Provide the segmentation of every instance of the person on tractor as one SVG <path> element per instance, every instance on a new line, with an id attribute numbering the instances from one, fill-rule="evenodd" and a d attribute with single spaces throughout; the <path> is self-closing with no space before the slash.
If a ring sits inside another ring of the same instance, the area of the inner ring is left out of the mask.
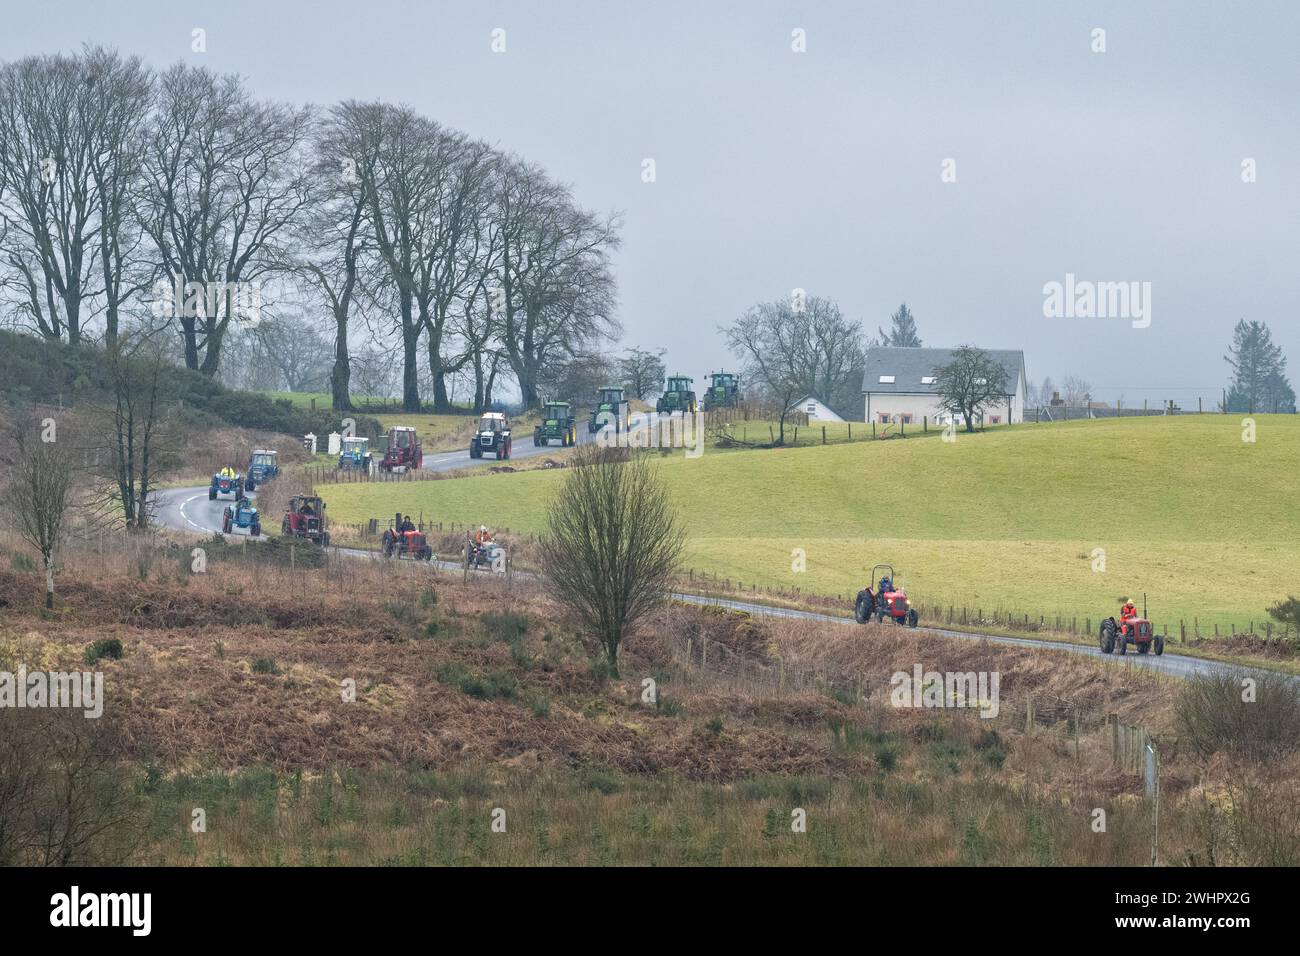
<path id="1" fill-rule="evenodd" d="M 234 478 L 236 474 L 235 470 L 228 465 L 221 468 L 220 476 L 224 478 Z"/>
<path id="2" fill-rule="evenodd" d="M 314 509 L 310 501 L 305 501 L 300 510 L 300 514 L 307 516 L 314 515 Z"/>
<path id="3" fill-rule="evenodd" d="M 1131 620 L 1135 619 L 1139 616 L 1136 608 L 1131 599 L 1126 598 L 1120 613 L 1120 618 L 1121 628 L 1123 632 L 1127 632 Z"/>
<path id="4" fill-rule="evenodd" d="M 889 577 L 886 576 L 881 578 L 879 585 L 878 595 L 882 596 L 893 590 L 892 582 Z"/>
<path id="5" fill-rule="evenodd" d="M 403 519 L 398 530 L 404 533 L 416 531 L 417 529 L 415 525 L 411 520 L 408 515 L 402 517 Z"/>
<path id="6" fill-rule="evenodd" d="M 474 534 L 474 544 L 480 548 L 492 542 L 492 536 L 485 525 L 481 525 L 479 530 Z"/>

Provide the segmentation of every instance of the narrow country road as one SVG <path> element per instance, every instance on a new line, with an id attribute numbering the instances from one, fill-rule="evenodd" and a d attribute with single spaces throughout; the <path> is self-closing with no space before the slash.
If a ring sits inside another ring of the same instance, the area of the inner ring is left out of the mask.
<path id="1" fill-rule="evenodd" d="M 1103 655 L 1097 645 L 1083 645 L 1029 638 L 994 636 L 948 629 L 921 626 L 915 631 L 957 639 L 983 641 L 1035 650 L 1069 653 L 1098 658 L 1114 665 L 1148 668 L 1178 678 L 1184 678 L 1200 673 L 1227 673 L 1243 669 L 1238 665 L 1184 656 L 1169 652 L 1162 656 L 1130 654 L 1125 656 Z M 171 529 L 207 536 L 220 531 L 224 508 L 231 502 L 221 499 L 209 501 L 206 487 L 161 490 L 157 495 L 155 520 Z M 694 604 L 720 606 L 757 615 L 815 620 L 855 627 L 859 626 L 851 617 L 775 607 L 756 603 L 674 592 L 675 599 Z M 426 458 L 425 469 L 444 470 L 466 466 L 470 460 L 467 452 L 436 456 L 433 461 Z M 377 553 L 363 550 L 335 548 L 336 553 L 352 559 L 378 559 Z M 441 569 L 459 570 L 459 562 L 436 562 Z M 279 516 L 262 516 L 267 527 L 278 526 Z M 546 448 L 534 448 L 528 438 L 527 454 L 542 453 Z M 516 455 L 523 458 L 524 442 L 516 443 Z M 248 537 L 246 532 L 237 531 L 227 537 Z M 1293 682 L 1300 684 L 1300 678 L 1293 678 Z"/>

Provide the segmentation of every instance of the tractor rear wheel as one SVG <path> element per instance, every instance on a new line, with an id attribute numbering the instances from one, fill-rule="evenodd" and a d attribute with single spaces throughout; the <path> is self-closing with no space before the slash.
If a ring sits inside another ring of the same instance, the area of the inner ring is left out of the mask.
<path id="1" fill-rule="evenodd" d="M 1108 619 L 1102 622 L 1100 630 L 1099 642 L 1102 653 L 1109 654 L 1113 652 L 1115 643 L 1115 627 L 1113 619 Z"/>
<path id="2" fill-rule="evenodd" d="M 856 621 L 860 624 L 864 624 L 868 623 L 871 615 L 871 602 L 869 598 L 859 595 L 855 604 L 854 615 Z"/>
<path id="3" fill-rule="evenodd" d="M 217 496 L 216 489 L 211 487 L 209 490 L 209 500 L 215 500 Z"/>

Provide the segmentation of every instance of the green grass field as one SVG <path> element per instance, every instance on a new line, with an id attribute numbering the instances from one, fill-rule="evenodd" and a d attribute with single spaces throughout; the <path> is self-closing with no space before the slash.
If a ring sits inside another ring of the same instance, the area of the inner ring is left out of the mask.
<path id="1" fill-rule="evenodd" d="M 1026 426 L 958 437 L 955 442 L 901 440 L 711 454 L 688 460 L 678 450 L 660 460 L 689 533 L 688 565 L 745 583 L 848 595 L 862 585 L 873 563 L 891 562 L 917 602 L 1085 618 L 1117 613 L 1119 598 L 1148 594 L 1152 619 L 1176 627 L 1179 620 L 1241 629 L 1264 620 L 1267 606 L 1300 588 L 1300 504 L 1296 492 L 1300 463 L 1300 416 L 1257 416 L 1256 442 L 1244 442 L 1241 417 L 1208 415 Z M 548 501 L 562 470 L 423 483 L 325 486 L 333 519 L 351 523 L 400 511 L 420 511 L 436 520 L 478 522 L 520 530 L 542 530 Z M 792 572 L 796 548 L 806 553 L 806 572 Z M 1105 571 L 1094 570 L 1094 550 L 1105 551 Z"/>

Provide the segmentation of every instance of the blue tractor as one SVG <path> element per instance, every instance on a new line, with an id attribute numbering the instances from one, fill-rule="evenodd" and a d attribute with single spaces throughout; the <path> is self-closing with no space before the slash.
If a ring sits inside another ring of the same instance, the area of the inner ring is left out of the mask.
<path id="1" fill-rule="evenodd" d="M 246 492 L 254 492 L 257 486 L 278 476 L 279 470 L 276 450 L 258 449 L 252 452 L 244 486 Z"/>
<path id="2" fill-rule="evenodd" d="M 339 470 L 359 470 L 370 473 L 372 457 L 369 447 L 369 439 L 364 437 L 343 437 L 338 462 Z"/>
<path id="3" fill-rule="evenodd" d="M 247 498 L 241 498 L 232 506 L 228 506 L 224 509 L 222 525 L 222 531 L 227 534 L 233 533 L 235 528 L 246 529 L 250 535 L 255 537 L 261 535 L 260 516 L 258 511 Z"/>
<path id="4" fill-rule="evenodd" d="M 218 495 L 227 494 L 233 495 L 236 501 L 242 500 L 244 496 L 244 485 L 243 476 L 237 473 L 232 468 L 226 467 L 220 472 L 213 475 L 211 485 L 209 489 L 209 500 L 216 500 Z"/>

